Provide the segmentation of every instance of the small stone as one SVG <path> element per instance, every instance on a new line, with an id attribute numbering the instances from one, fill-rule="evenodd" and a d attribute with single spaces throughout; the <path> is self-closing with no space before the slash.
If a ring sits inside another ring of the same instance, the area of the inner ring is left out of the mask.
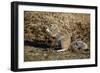
<path id="1" fill-rule="evenodd" d="M 47 56 L 47 54 L 44 54 L 44 56 Z"/>

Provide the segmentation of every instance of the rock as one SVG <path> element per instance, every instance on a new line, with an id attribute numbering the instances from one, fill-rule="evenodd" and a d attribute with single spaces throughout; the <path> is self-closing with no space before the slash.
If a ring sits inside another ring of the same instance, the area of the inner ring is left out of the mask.
<path id="1" fill-rule="evenodd" d="M 81 41 L 75 40 L 77 41 L 73 41 L 71 45 L 73 51 L 79 52 L 80 50 L 84 50 L 88 49 L 88 47 L 86 43 L 80 40 Z"/>

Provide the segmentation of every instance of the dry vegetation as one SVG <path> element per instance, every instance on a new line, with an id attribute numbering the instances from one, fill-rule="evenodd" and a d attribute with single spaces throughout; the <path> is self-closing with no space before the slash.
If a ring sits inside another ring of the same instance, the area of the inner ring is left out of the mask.
<path id="1" fill-rule="evenodd" d="M 57 52 L 52 49 L 53 48 L 48 47 L 48 46 L 51 43 L 46 41 L 50 39 L 49 38 L 46 32 L 45 31 L 45 27 L 49 27 L 52 25 L 50 24 L 55 24 L 59 27 L 60 31 L 66 33 L 66 30 L 70 33 L 72 34 L 71 42 L 73 42 L 75 40 L 80 39 L 86 43 L 88 44 L 88 48 L 90 48 L 90 14 L 74 13 L 64 13 L 58 12 L 60 13 L 50 12 L 42 12 L 34 11 L 36 12 L 32 11 L 25 11 L 24 14 L 24 34 L 25 32 L 24 37 L 25 42 L 24 49 L 24 61 L 36 61 L 53 60 L 62 60 L 67 59 L 65 60 L 70 59 L 85 59 L 90 57 L 90 50 L 85 51 L 81 51 L 78 53 L 73 52 L 70 50 L 62 52 Z M 43 42 L 42 47 L 40 47 L 36 46 L 37 42 L 41 42 L 42 40 Z M 45 45 L 43 47 L 43 44 L 48 44 L 47 45 L 47 46 Z M 35 47 L 34 45 L 35 43 Z M 27 41 L 29 42 L 26 42 Z"/>

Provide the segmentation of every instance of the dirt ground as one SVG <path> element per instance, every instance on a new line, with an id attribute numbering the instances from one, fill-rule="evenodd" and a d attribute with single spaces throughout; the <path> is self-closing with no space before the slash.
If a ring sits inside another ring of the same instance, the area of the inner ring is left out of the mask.
<path id="1" fill-rule="evenodd" d="M 24 14 L 24 61 L 38 61 L 55 60 L 61 60 L 78 59 L 85 59 L 90 58 L 90 14 L 74 13 L 66 13 L 58 12 L 60 13 L 54 12 L 46 12 L 30 11 L 25 11 Z M 48 43 L 44 41 L 48 40 L 47 39 L 47 33 L 45 31 L 45 27 L 50 27 L 51 24 L 56 24 L 59 28 L 61 32 L 66 33 L 66 30 L 70 33 L 72 34 L 71 41 L 72 42 L 78 39 L 80 39 L 88 45 L 88 50 L 82 50 L 79 52 L 78 53 L 76 52 L 71 51 L 71 49 L 70 47 L 68 51 L 60 52 L 56 52 L 58 51 L 54 50 L 49 46 L 43 45 L 46 44 L 48 45 Z M 36 46 L 37 42 L 40 42 L 43 41 L 42 43 L 44 44 L 38 46 L 37 44 Z"/>
<path id="2" fill-rule="evenodd" d="M 27 46 L 25 46 L 24 57 L 24 61 L 42 61 L 47 60 L 45 61 L 52 60 L 63 60 L 76 59 L 86 59 L 90 57 L 90 56 L 89 52 L 90 54 L 89 50 L 87 51 L 82 51 L 79 53 L 71 52 L 71 51 L 57 52 L 53 50 L 50 50 L 50 48 L 45 48 L 49 50 L 44 51 L 42 48 L 38 48 Z"/>

